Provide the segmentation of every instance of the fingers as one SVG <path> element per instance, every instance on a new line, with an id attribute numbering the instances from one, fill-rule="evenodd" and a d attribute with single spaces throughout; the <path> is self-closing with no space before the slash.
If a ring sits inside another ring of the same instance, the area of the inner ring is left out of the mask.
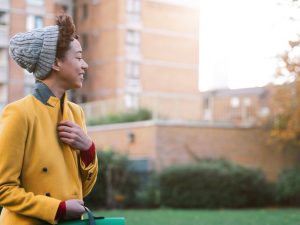
<path id="1" fill-rule="evenodd" d="M 59 123 L 57 127 L 58 132 L 63 132 L 74 133 L 78 132 L 79 128 L 80 128 L 79 125 L 76 124 L 70 121 L 63 121 Z"/>
<path id="2" fill-rule="evenodd" d="M 78 125 L 68 120 L 64 120 L 60 122 L 59 121 L 58 126 L 64 126 L 71 127 L 78 126 Z"/>
<path id="3" fill-rule="evenodd" d="M 61 137 L 60 140 L 64 143 L 71 146 L 74 144 L 74 139 L 64 138 Z"/>
<path id="4" fill-rule="evenodd" d="M 92 141 L 82 129 L 80 126 L 70 121 L 65 120 L 60 122 L 57 127 L 58 136 L 59 138 L 63 143 L 68 145 L 73 148 L 81 151 L 85 151 L 88 150 L 92 143 Z"/>
<path id="5" fill-rule="evenodd" d="M 63 125 L 58 125 L 57 130 L 60 132 L 74 132 L 75 129 L 72 127 L 67 126 Z"/>
<path id="6" fill-rule="evenodd" d="M 58 133 L 60 138 L 62 138 L 75 139 L 76 137 L 76 135 L 72 133 L 66 132 L 60 132 Z"/>
<path id="7" fill-rule="evenodd" d="M 59 123 L 57 128 L 58 132 L 58 137 L 59 135 L 60 140 L 69 145 L 74 143 L 80 141 L 80 132 L 77 126 L 79 125 L 73 123 L 70 121 L 63 121 Z"/>
<path id="8" fill-rule="evenodd" d="M 78 200 L 78 203 L 83 206 L 84 206 L 84 201 L 80 200 Z"/>
<path id="9" fill-rule="evenodd" d="M 82 206 L 84 206 L 84 201 L 79 199 L 73 199 L 68 201 L 73 201 L 78 204 Z"/>
<path id="10" fill-rule="evenodd" d="M 82 200 L 76 199 L 73 199 L 65 201 L 66 205 L 66 217 L 69 218 L 78 218 L 85 212 L 84 203 Z"/>
<path id="11" fill-rule="evenodd" d="M 64 142 L 64 143 L 72 146 L 75 145 L 74 147 L 75 147 L 77 142 L 78 144 L 81 140 L 81 137 L 79 133 L 75 131 L 76 132 L 71 132 L 59 131 L 58 134 L 59 137 L 62 142 Z"/>

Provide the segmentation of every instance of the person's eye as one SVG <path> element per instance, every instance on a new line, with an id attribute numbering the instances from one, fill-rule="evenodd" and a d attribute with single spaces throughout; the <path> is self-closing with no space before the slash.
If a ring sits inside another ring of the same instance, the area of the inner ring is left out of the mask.
<path id="1" fill-rule="evenodd" d="M 81 57 L 77 57 L 78 60 L 80 61 L 82 58 Z"/>

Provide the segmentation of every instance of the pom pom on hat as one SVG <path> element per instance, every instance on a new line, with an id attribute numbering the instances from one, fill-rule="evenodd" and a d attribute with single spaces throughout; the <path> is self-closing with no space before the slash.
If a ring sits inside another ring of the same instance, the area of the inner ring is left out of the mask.
<path id="1" fill-rule="evenodd" d="M 45 79 L 51 70 L 56 58 L 56 51 L 57 43 L 59 32 L 59 27 L 56 25 L 37 29 L 27 32 L 23 33 L 19 33 L 10 39 L 9 48 L 9 53 L 11 57 L 15 60 L 17 64 L 31 73 L 38 79 Z"/>

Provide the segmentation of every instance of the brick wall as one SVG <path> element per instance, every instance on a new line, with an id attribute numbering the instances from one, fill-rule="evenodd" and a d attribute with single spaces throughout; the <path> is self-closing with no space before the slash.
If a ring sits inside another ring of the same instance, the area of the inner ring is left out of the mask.
<path id="1" fill-rule="evenodd" d="M 300 162 L 300 151 L 282 151 L 274 146 L 267 144 L 268 136 L 266 132 L 258 129 L 243 129 L 220 127 L 210 127 L 206 125 L 168 122 L 159 122 L 150 121 L 146 122 L 139 122 L 130 124 L 101 126 L 89 128 L 89 133 L 95 142 L 98 149 L 110 146 L 124 153 L 128 153 L 131 158 L 149 158 L 154 168 L 160 170 L 171 165 L 195 162 L 195 158 L 221 158 L 228 159 L 250 168 L 259 168 L 263 170 L 269 179 L 275 179 L 282 169 L 296 164 Z M 130 144 L 129 133 L 134 134 L 134 141 Z"/>

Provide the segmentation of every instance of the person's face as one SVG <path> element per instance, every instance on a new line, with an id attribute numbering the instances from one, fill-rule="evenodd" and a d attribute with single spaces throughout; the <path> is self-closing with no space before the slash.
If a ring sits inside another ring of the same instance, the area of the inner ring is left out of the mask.
<path id="1" fill-rule="evenodd" d="M 63 59 L 59 59 L 57 60 L 59 67 L 58 78 L 61 84 L 66 90 L 70 89 L 81 88 L 84 79 L 84 75 L 88 67 L 88 64 L 83 60 L 82 55 L 82 49 L 80 44 L 78 40 L 74 39 L 70 44 L 70 47 L 66 53 Z"/>

